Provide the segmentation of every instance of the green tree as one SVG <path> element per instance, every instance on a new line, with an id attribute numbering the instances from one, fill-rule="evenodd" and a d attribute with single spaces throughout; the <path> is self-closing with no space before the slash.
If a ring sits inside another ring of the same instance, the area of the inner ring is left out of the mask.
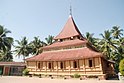
<path id="1" fill-rule="evenodd" d="M 45 37 L 46 42 L 43 43 L 46 45 L 51 45 L 54 41 L 54 36 L 50 35 L 46 38 Z"/>
<path id="2" fill-rule="evenodd" d="M 0 61 L 5 62 L 12 62 L 13 60 L 13 58 L 12 53 L 13 55 L 12 51 L 7 51 L 9 52 L 4 52 L 6 53 L 2 52 L 0 54 L 1 56 Z"/>
<path id="3" fill-rule="evenodd" d="M 12 54 L 9 55 L 13 42 L 13 38 L 12 37 L 8 37 L 7 34 L 12 32 L 8 30 L 7 29 L 0 25 L 0 61 L 12 61 L 13 57 L 12 59 Z"/>
<path id="4" fill-rule="evenodd" d="M 122 34 L 123 35 L 122 31 L 124 30 L 119 28 L 121 27 L 117 26 L 113 26 L 111 30 L 113 37 L 117 39 L 121 38 Z"/>
<path id="5" fill-rule="evenodd" d="M 0 25 L 0 50 L 3 50 L 5 52 L 12 49 L 11 48 L 13 42 L 13 38 L 11 37 L 7 37 L 7 34 L 12 32 L 8 30 L 7 29 Z"/>
<path id="6" fill-rule="evenodd" d="M 99 42 L 98 45 L 100 51 L 105 55 L 106 55 L 108 60 L 112 60 L 116 62 L 115 64 L 115 68 L 118 73 L 119 70 L 118 69 L 119 63 L 122 58 L 124 58 L 124 37 L 122 37 L 123 35 L 122 30 L 123 32 L 123 30 L 116 26 L 115 26 L 109 31 L 110 30 L 104 31 L 104 34 L 101 34 L 102 38 Z"/>
<path id="7" fill-rule="evenodd" d="M 39 48 L 43 47 L 43 42 L 38 38 L 40 37 L 34 37 L 34 40 L 30 42 L 30 45 L 32 49 L 32 52 L 31 53 L 35 55 L 37 55 L 41 53 L 43 51 Z"/>
<path id="8" fill-rule="evenodd" d="M 18 41 L 20 40 L 16 40 L 16 41 L 18 45 L 16 46 L 15 47 L 16 50 L 13 52 L 17 53 L 15 54 L 20 57 L 21 56 L 23 56 L 24 61 L 25 59 L 25 57 L 29 56 L 29 55 L 31 52 L 32 51 L 31 46 L 30 46 L 26 37 L 23 37 L 22 40 Z"/>
<path id="9" fill-rule="evenodd" d="M 105 33 L 103 34 L 99 34 L 103 37 L 102 38 L 99 43 L 98 46 L 99 44 L 100 49 L 99 49 L 103 54 L 107 56 L 108 59 L 111 59 L 111 54 L 113 47 L 113 45 L 111 45 L 112 41 L 111 32 L 108 30 L 103 32 Z"/>
<path id="10" fill-rule="evenodd" d="M 86 32 L 85 38 L 92 44 L 94 44 L 94 40 L 95 41 L 93 37 L 94 34 L 92 34 L 88 32 Z"/>
<path id="11" fill-rule="evenodd" d="M 122 59 L 119 64 L 119 69 L 120 73 L 124 76 L 124 59 Z"/>

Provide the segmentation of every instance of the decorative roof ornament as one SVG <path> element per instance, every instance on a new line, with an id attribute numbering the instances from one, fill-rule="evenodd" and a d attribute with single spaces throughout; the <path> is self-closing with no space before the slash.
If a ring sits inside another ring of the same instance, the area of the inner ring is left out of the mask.
<path id="1" fill-rule="evenodd" d="M 72 7 L 71 0 L 70 1 L 70 16 L 72 16 Z"/>
<path id="2" fill-rule="evenodd" d="M 72 9 L 71 0 L 70 0 L 70 4 L 69 17 L 66 23 L 61 31 L 54 39 L 54 40 L 58 40 L 63 39 L 74 37 L 79 37 L 80 39 L 84 39 L 84 38 L 80 32 L 73 19 L 72 14 Z"/>

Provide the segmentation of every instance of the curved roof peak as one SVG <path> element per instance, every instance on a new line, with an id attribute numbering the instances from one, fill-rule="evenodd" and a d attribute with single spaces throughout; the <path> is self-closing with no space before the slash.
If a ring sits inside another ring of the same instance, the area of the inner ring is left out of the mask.
<path id="1" fill-rule="evenodd" d="M 62 30 L 54 39 L 62 39 L 71 37 L 78 36 L 82 37 L 82 36 L 75 23 L 73 19 L 72 15 L 69 15 L 69 17 L 65 25 Z"/>

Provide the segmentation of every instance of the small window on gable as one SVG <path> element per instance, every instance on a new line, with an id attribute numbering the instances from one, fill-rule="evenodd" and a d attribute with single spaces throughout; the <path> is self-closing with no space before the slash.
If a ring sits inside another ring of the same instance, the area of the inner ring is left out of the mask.
<path id="1" fill-rule="evenodd" d="M 76 38 L 80 39 L 80 36 L 79 36 Z"/>
<path id="2" fill-rule="evenodd" d="M 40 65 L 41 65 L 39 61 L 38 65 L 38 69 L 42 68 L 41 67 Z"/>
<path id="3" fill-rule="evenodd" d="M 89 67 L 93 67 L 93 63 L 92 60 L 89 60 Z"/>
<path id="4" fill-rule="evenodd" d="M 73 37 L 70 37 L 70 40 L 73 40 Z"/>
<path id="5" fill-rule="evenodd" d="M 61 40 L 60 38 L 60 42 L 63 42 L 62 38 Z"/>
<path id="6" fill-rule="evenodd" d="M 61 69 L 65 68 L 63 66 L 63 62 L 60 62 L 60 69 Z"/>
<path id="7" fill-rule="evenodd" d="M 48 68 L 51 69 L 52 67 L 52 65 L 49 61 L 48 66 Z"/>
<path id="8" fill-rule="evenodd" d="M 74 61 L 73 64 L 73 68 L 77 68 L 77 61 Z"/>

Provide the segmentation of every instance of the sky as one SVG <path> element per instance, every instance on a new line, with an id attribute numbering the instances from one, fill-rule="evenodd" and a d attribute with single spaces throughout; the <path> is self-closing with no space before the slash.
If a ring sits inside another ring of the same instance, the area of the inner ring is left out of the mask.
<path id="1" fill-rule="evenodd" d="M 10 36 L 14 38 L 14 40 L 19 40 L 23 37 L 26 36 L 30 42 L 35 36 L 39 36 L 40 39 L 43 40 L 49 35 L 57 36 L 56 35 L 61 31 L 65 24 L 69 16 L 70 10 L 69 12 L 70 6 L 70 1 L 71 1 L 72 11 L 72 15 L 76 24 L 83 35 L 84 34 L 87 32 L 94 33 L 94 37 L 98 37 L 99 39 L 100 35 L 99 34 L 104 32 L 104 31 L 109 29 L 110 30 L 114 25 L 120 26 L 121 29 L 124 29 L 124 0 L 4 0 L 0 0 L 0 25 L 4 26 L 4 28 L 6 28 L 12 32 L 13 33 L 7 35 Z M 22 58 L 15 57 L 15 54 L 14 56 L 14 61 L 22 61 Z"/>

